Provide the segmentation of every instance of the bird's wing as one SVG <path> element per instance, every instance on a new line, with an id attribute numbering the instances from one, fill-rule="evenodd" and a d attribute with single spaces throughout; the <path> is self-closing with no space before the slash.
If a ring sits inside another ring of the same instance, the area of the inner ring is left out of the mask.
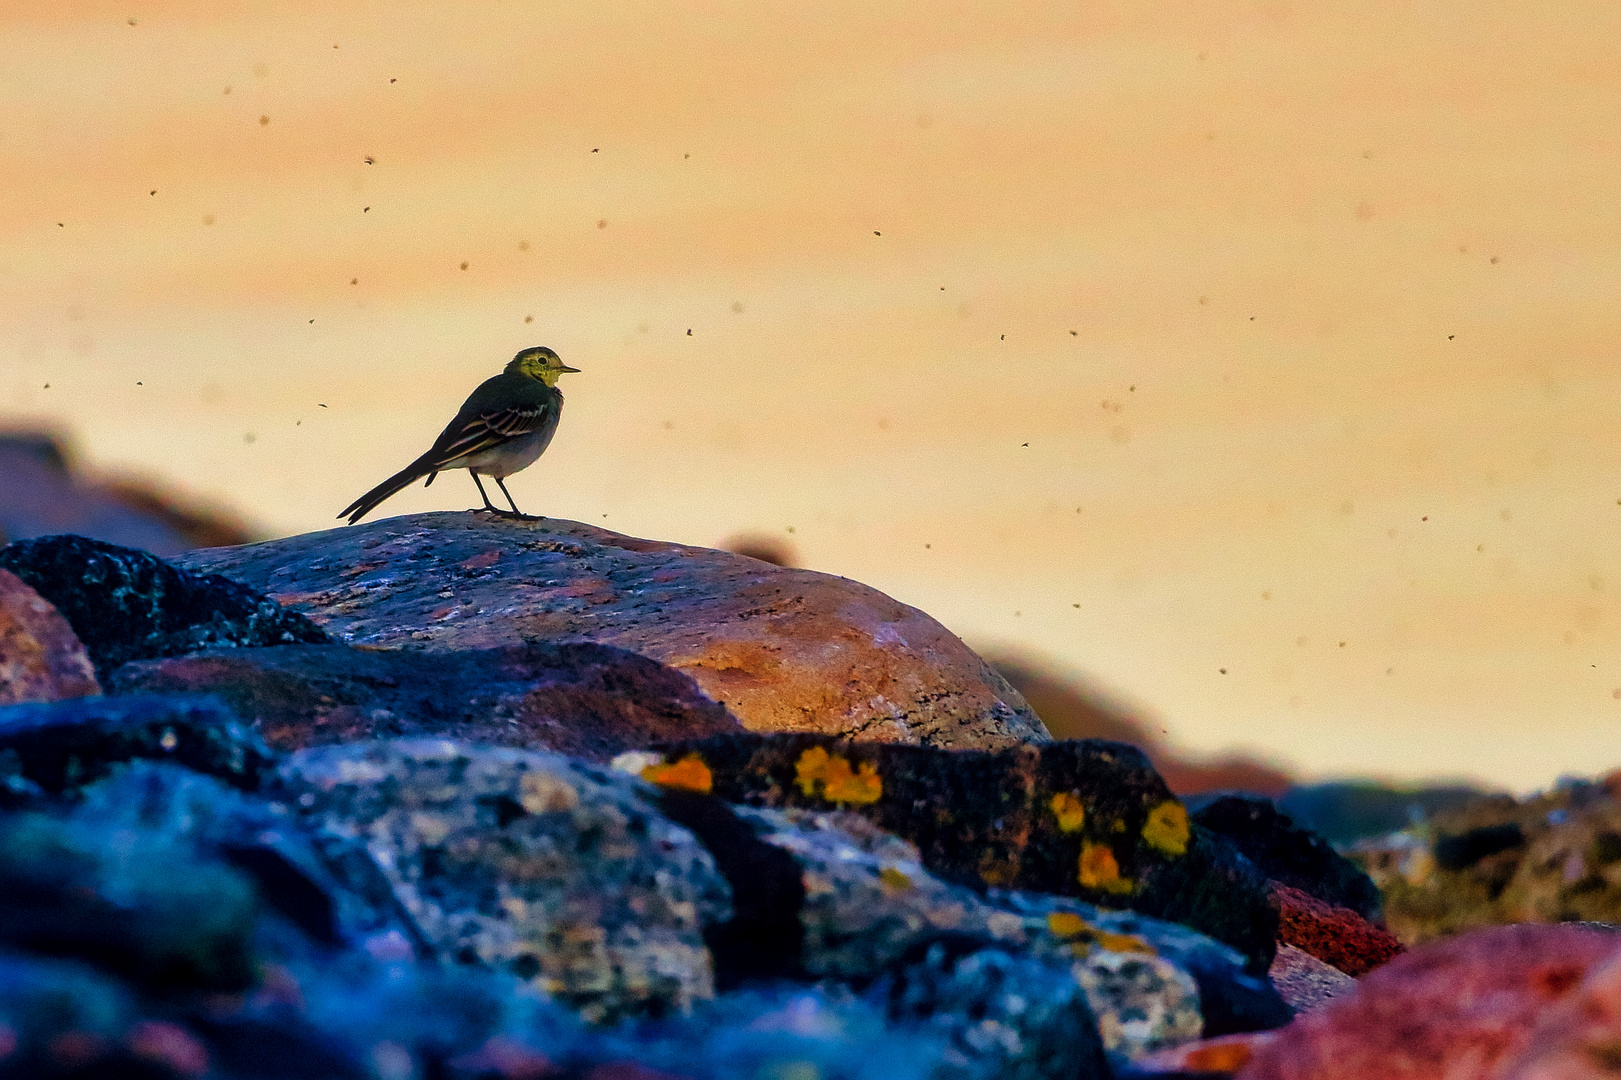
<path id="1" fill-rule="evenodd" d="M 549 403 L 526 403 L 476 410 L 469 410 L 455 419 L 439 437 L 423 464 L 434 469 L 453 468 L 456 461 L 541 429 L 546 425 L 551 408 Z"/>

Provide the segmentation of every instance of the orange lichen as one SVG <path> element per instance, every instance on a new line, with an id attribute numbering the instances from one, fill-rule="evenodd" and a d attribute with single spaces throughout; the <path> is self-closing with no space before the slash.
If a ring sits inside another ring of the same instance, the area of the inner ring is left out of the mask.
<path id="1" fill-rule="evenodd" d="M 880 870 L 879 878 L 883 885 L 896 891 L 903 891 L 911 889 L 913 885 L 911 878 L 905 873 L 894 867 L 885 867 Z"/>
<path id="2" fill-rule="evenodd" d="M 1075 913 L 1062 911 L 1054 911 L 1047 916 L 1048 930 L 1056 936 L 1067 938 L 1091 932 L 1093 928 L 1085 919 Z"/>
<path id="3" fill-rule="evenodd" d="M 1073 795 L 1061 792 L 1053 796 L 1049 804 L 1061 832 L 1068 833 L 1080 830 L 1084 825 L 1086 814 L 1084 804 Z"/>
<path id="4" fill-rule="evenodd" d="M 1141 938 L 1133 935 L 1119 934 L 1097 928 L 1079 915 L 1071 912 L 1057 911 L 1047 915 L 1048 930 L 1059 938 L 1075 939 L 1074 950 L 1083 956 L 1093 944 L 1107 951 L 1155 954 L 1154 948 Z"/>
<path id="5" fill-rule="evenodd" d="M 662 787 L 708 794 L 712 791 L 713 779 L 711 771 L 698 754 L 692 753 L 676 762 L 649 766 L 640 772 L 641 778 Z"/>
<path id="6" fill-rule="evenodd" d="M 1190 834 L 1189 820 L 1185 807 L 1177 800 L 1168 800 L 1157 805 L 1150 811 L 1141 835 L 1149 845 L 1168 855 L 1179 856 L 1186 852 Z"/>
<path id="7" fill-rule="evenodd" d="M 1251 1046 L 1246 1042 L 1235 1041 L 1208 1046 L 1197 1047 L 1187 1053 L 1183 1063 L 1191 1070 L 1221 1074 L 1230 1074 L 1238 1071 L 1248 1064 L 1253 1054 Z"/>
<path id="8" fill-rule="evenodd" d="M 882 783 L 874 764 L 865 762 L 852 769 L 850 761 L 843 756 L 831 754 L 824 748 L 817 746 L 806 750 L 796 762 L 796 783 L 806 796 L 819 795 L 826 800 L 835 803 L 871 804 L 882 796 Z"/>
<path id="9" fill-rule="evenodd" d="M 1103 844 L 1085 843 L 1079 858 L 1078 881 L 1083 887 L 1115 894 L 1130 893 L 1133 888 L 1131 881 L 1121 877 L 1117 860 L 1111 848 Z"/>

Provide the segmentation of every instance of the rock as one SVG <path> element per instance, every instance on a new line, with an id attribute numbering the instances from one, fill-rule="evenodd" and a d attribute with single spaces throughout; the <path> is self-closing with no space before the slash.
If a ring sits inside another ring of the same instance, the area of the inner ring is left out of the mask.
<path id="1" fill-rule="evenodd" d="M 693 835 L 663 818 L 643 800 L 640 782 L 547 753 L 404 739 L 309 749 L 293 755 L 280 771 L 276 793 L 324 834 L 365 846 L 424 940 L 441 961 L 489 966 L 530 982 L 595 1022 L 682 1009 L 713 995 L 713 974 L 701 927 L 726 920 L 730 910 L 729 888 Z"/>
<path id="2" fill-rule="evenodd" d="M 100 687 L 86 651 L 64 618 L 40 595 L 8 571 L 0 570 L 0 706 L 31 701 L 45 701 L 99 694 Z"/>
<path id="3" fill-rule="evenodd" d="M 1562 1000 L 1545 1010 L 1531 1035 L 1525 1051 L 1498 1071 L 1501 1080 L 1604 1080 L 1615 1077 L 1621 1058 L 1621 957 L 1620 952 L 1589 973 L 1580 986 Z"/>
<path id="4" fill-rule="evenodd" d="M 1337 845 L 1346 845 L 1363 838 L 1382 835 L 1414 825 L 1442 812 L 1453 810 L 1487 793 L 1481 789 L 1464 785 L 1397 786 L 1370 781 L 1339 781 L 1295 786 L 1276 797 L 1276 806 L 1291 818 Z"/>
<path id="5" fill-rule="evenodd" d="M 148 553 L 74 536 L 57 536 L 16 542 L 0 550 L 0 568 L 11 571 L 57 608 L 83 642 L 101 679 L 129 660 L 178 655 L 209 646 L 245 646 L 324 642 L 329 638 L 302 616 L 282 610 L 275 602 L 226 578 L 186 573 Z"/>
<path id="6" fill-rule="evenodd" d="M 936 1076 L 987 1074 L 1003 1080 L 1059 1080 L 1107 1080 L 1111 1075 L 1081 988 L 1062 970 L 992 948 L 960 953 L 945 941 L 936 941 L 914 962 L 893 975 L 886 987 L 890 1015 L 919 1022 L 945 1037 L 967 1068 L 941 1068 Z"/>
<path id="7" fill-rule="evenodd" d="M 1300 890 L 1274 883 L 1272 895 L 1280 911 L 1278 941 L 1294 946 L 1354 977 L 1361 976 L 1400 953 L 1403 947 L 1395 937 L 1350 909 L 1329 904 Z"/>
<path id="8" fill-rule="evenodd" d="M 730 801 L 775 808 L 847 809 L 918 846 L 923 864 L 940 877 L 977 888 L 1004 887 L 1069 896 L 1120 906 L 1192 927 L 1243 952 L 1257 974 L 1266 971 L 1275 949 L 1277 918 L 1262 878 L 1227 842 L 1189 823 L 1185 811 L 1137 749 L 1113 742 L 1031 743 L 1012 750 L 944 752 L 925 747 L 841 742 L 823 735 L 719 735 L 657 747 L 661 762 L 642 766 L 643 777 L 661 785 L 709 793 Z"/>
<path id="9" fill-rule="evenodd" d="M 495 649 L 439 652 L 366 650 L 343 645 L 302 645 L 214 650 L 188 656 L 128 663 L 117 670 L 108 683 L 114 692 L 210 692 L 218 695 L 276 749 L 289 751 L 317 745 L 403 735 L 448 737 L 463 741 L 548 749 L 597 761 L 660 740 L 743 730 L 722 707 L 707 698 L 687 675 L 626 650 L 587 642 L 526 644 Z"/>
<path id="10" fill-rule="evenodd" d="M 253 788 L 272 761 L 268 749 L 215 698 L 194 695 L 138 695 L 71 699 L 57 702 L 16 705 L 0 708 L 0 775 L 53 794 L 74 790 L 105 775 L 113 764 L 140 759 L 174 761 L 242 788 Z"/>
<path id="11" fill-rule="evenodd" d="M 518 521 L 467 512 L 412 515 L 244 547 L 190 552 L 178 564 L 195 572 L 225 574 L 286 603 L 349 644 L 436 650 L 483 650 L 544 641 L 588 641 L 636 653 L 689 675 L 704 693 L 753 731 L 811 730 L 869 740 L 911 742 L 948 747 L 1003 747 L 1048 736 L 1018 694 L 955 636 L 921 612 L 844 578 L 778 567 L 740 555 L 628 537 L 582 524 L 551 520 Z"/>
<path id="12" fill-rule="evenodd" d="M 1533 1027 L 1547 1008 L 1576 989 L 1589 969 L 1617 955 L 1621 934 L 1587 927 L 1524 925 L 1480 929 L 1448 940 L 1428 943 L 1396 958 L 1361 979 L 1355 992 L 1302 1016 L 1259 1049 L 1237 1075 L 1242 1080 L 1333 1080 L 1343 1077 L 1374 1080 L 1445 1077 L 1449 1080 L 1486 1080 L 1528 1048 Z"/>
<path id="13" fill-rule="evenodd" d="M 1377 887 L 1361 868 L 1338 853 L 1326 839 L 1299 825 L 1265 798 L 1245 794 L 1225 793 L 1195 802 L 1191 820 L 1227 838 L 1268 878 L 1339 907 L 1349 908 L 1367 920 L 1378 916 L 1380 897 Z"/>
<path id="14" fill-rule="evenodd" d="M 1621 779 L 1612 776 L 1598 782 L 1568 781 L 1551 791 L 1521 799 L 1503 795 L 1481 797 L 1459 808 L 1438 812 L 1421 827 L 1356 843 L 1349 853 L 1366 868 L 1385 896 L 1385 919 L 1396 936 L 1406 943 L 1425 941 L 1476 926 L 1505 923 L 1590 921 L 1621 923 Z"/>
<path id="15" fill-rule="evenodd" d="M 1356 980 L 1341 970 L 1292 945 L 1281 943 L 1269 973 L 1270 981 L 1293 1013 L 1298 1014 L 1316 1010 L 1332 1000 L 1355 990 Z"/>
<path id="16" fill-rule="evenodd" d="M 1136 1063 L 1133 1068 L 1117 1074 L 1117 1080 L 1213 1080 L 1234 1075 L 1246 1065 L 1257 1050 L 1276 1039 L 1276 1031 L 1262 1031 L 1222 1036 L 1190 1043 L 1160 1051 Z"/>

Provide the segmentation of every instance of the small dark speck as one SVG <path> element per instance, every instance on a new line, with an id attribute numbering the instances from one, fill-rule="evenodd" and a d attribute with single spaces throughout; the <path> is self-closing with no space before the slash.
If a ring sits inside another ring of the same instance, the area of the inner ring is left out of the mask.
<path id="1" fill-rule="evenodd" d="M 1250 318 L 1249 316 L 1249 321 L 1255 321 L 1255 317 L 1251 316 Z"/>
<path id="2" fill-rule="evenodd" d="M 142 381 L 137 381 L 136 384 L 138 386 L 144 385 Z"/>
<path id="3" fill-rule="evenodd" d="M 369 206 L 365 206 L 364 208 L 363 206 L 363 213 L 368 212 L 369 212 L 370 207 Z"/>
<path id="4" fill-rule="evenodd" d="M 1220 668 L 1219 673 L 1224 675 L 1228 673 L 1226 668 Z"/>
<path id="5" fill-rule="evenodd" d="M 882 235 L 880 231 L 876 230 L 874 230 L 874 235 L 876 236 L 880 236 Z"/>
<path id="6" fill-rule="evenodd" d="M 137 26 L 137 20 L 134 16 L 130 16 L 127 20 L 128 25 L 133 26 Z"/>
<path id="7" fill-rule="evenodd" d="M 1421 516 L 1421 521 L 1427 521 L 1429 517 L 1425 516 Z"/>
<path id="8" fill-rule="evenodd" d="M 313 318 L 309 320 L 309 323 L 312 324 L 316 321 Z"/>
<path id="9" fill-rule="evenodd" d="M 368 155 L 364 158 L 364 162 L 369 165 L 375 164 L 375 157 Z"/>
<path id="10" fill-rule="evenodd" d="M 593 148 L 591 152 L 593 153 L 597 153 L 599 152 L 599 148 Z"/>
<path id="11" fill-rule="evenodd" d="M 1448 335 L 1448 341 L 1453 340 L 1455 339 L 1455 335 Z"/>
<path id="12" fill-rule="evenodd" d="M 65 227 L 65 224 L 61 222 L 56 223 L 58 224 L 59 228 L 64 227 Z"/>
<path id="13" fill-rule="evenodd" d="M 527 324 L 533 322 L 533 314 L 525 316 L 523 321 Z"/>
<path id="14" fill-rule="evenodd" d="M 1078 603 L 1072 603 L 1072 608 L 1079 609 L 1081 605 Z"/>
<path id="15" fill-rule="evenodd" d="M 270 122 L 270 118 L 266 115 L 262 114 L 259 119 L 259 124 L 262 126 L 267 126 Z"/>
<path id="16" fill-rule="evenodd" d="M 358 278 L 351 278 L 351 285 L 358 285 Z"/>
<path id="17" fill-rule="evenodd" d="M 1492 256 L 1489 261 L 1492 264 L 1497 264 L 1499 261 L 1499 257 L 1495 256 Z"/>
<path id="18" fill-rule="evenodd" d="M 692 330 L 693 329 L 689 328 L 686 331 L 686 336 L 692 336 Z"/>
<path id="19" fill-rule="evenodd" d="M 999 340 L 1005 340 L 1005 334 L 1001 334 L 1003 335 L 1000 335 Z"/>
<path id="20" fill-rule="evenodd" d="M 1078 331 L 1071 329 L 1069 332 L 1071 336 L 1078 336 Z"/>
<path id="21" fill-rule="evenodd" d="M 392 84 L 397 82 L 397 78 L 392 78 L 388 81 Z"/>
<path id="22" fill-rule="evenodd" d="M 684 159 L 690 159 L 690 153 L 684 153 Z"/>
<path id="23" fill-rule="evenodd" d="M 328 406 L 324 403 L 318 403 L 318 407 L 323 408 L 328 408 Z"/>
<path id="24" fill-rule="evenodd" d="M 157 193 L 157 189 L 152 189 L 149 193 L 149 195 L 155 196 Z"/>
<path id="25" fill-rule="evenodd" d="M 1025 442 L 1020 445 L 1023 447 L 1029 447 L 1029 442 Z"/>
<path id="26" fill-rule="evenodd" d="M 460 269 L 464 271 L 468 269 L 470 262 L 464 261 L 460 263 Z"/>
<path id="27" fill-rule="evenodd" d="M 1338 643 L 1339 647 L 1343 648 L 1348 644 L 1344 641 L 1342 641 Z"/>
<path id="28" fill-rule="evenodd" d="M 51 384 L 47 383 L 43 385 L 43 389 L 49 389 Z"/>

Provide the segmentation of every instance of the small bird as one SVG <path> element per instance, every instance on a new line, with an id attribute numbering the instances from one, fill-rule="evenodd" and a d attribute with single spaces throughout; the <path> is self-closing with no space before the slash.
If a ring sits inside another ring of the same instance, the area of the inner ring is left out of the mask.
<path id="1" fill-rule="evenodd" d="M 534 347 L 521 350 L 501 373 L 478 385 L 428 452 L 345 508 L 338 516 L 354 524 L 389 497 L 425 476 L 428 487 L 439 471 L 468 468 L 489 513 L 524 518 L 504 485 L 504 478 L 529 466 L 540 457 L 551 441 L 559 422 L 564 395 L 555 387 L 561 374 L 580 371 L 564 364 L 551 348 Z M 491 504 L 479 478 L 481 473 L 494 479 L 512 507 L 511 515 Z"/>

